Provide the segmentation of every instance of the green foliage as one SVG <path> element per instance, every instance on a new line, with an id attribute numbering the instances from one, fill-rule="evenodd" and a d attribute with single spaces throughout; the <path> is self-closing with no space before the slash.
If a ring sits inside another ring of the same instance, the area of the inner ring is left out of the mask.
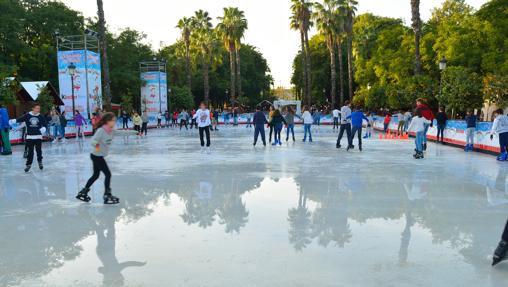
<path id="1" fill-rule="evenodd" d="M 196 106 L 195 105 L 193 97 L 189 89 L 185 86 L 181 87 L 176 86 L 172 88 L 170 95 L 170 99 L 169 104 L 170 104 L 170 108 L 172 111 L 184 109 L 191 109 Z"/>
<path id="2" fill-rule="evenodd" d="M 37 99 L 37 103 L 40 105 L 42 114 L 45 114 L 51 111 L 54 107 L 54 100 L 49 89 L 46 87 L 39 87 L 39 94 Z"/>
<path id="3" fill-rule="evenodd" d="M 3 106 L 12 105 L 17 105 L 18 103 L 17 97 L 16 94 L 19 89 L 19 85 L 17 81 L 13 80 L 7 79 L 5 75 L 0 74 L 0 104 L 5 105 Z"/>
<path id="4" fill-rule="evenodd" d="M 482 85 L 480 77 L 470 69 L 462 67 L 449 67 L 444 71 L 442 81 L 442 90 L 440 94 L 436 96 L 439 104 L 451 109 L 461 112 L 471 109 L 480 108 L 483 103 L 483 98 L 481 93 Z"/>
<path id="5" fill-rule="evenodd" d="M 489 103 L 494 104 L 498 107 L 503 108 L 508 107 L 508 76 L 504 76 L 493 74 L 487 74 L 483 80 L 483 88 L 484 100 Z"/>

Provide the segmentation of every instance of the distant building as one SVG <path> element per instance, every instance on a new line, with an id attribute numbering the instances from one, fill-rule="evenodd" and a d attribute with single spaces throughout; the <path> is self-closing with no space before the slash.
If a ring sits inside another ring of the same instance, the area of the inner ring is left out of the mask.
<path id="1" fill-rule="evenodd" d="M 279 99 L 282 100 L 294 100 L 296 99 L 292 89 L 289 89 L 282 86 L 278 86 L 280 87 L 275 88 L 274 92 L 274 96 Z"/>

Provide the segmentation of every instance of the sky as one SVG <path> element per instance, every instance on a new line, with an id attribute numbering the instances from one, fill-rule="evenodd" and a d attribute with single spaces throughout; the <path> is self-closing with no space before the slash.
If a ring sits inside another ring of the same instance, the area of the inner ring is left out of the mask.
<path id="1" fill-rule="evenodd" d="M 292 72 L 292 60 L 299 50 L 299 32 L 289 30 L 290 0 L 142 0 L 104 0 L 104 7 L 107 24 L 113 32 L 117 33 L 123 29 L 129 27 L 145 33 L 148 41 L 154 49 L 158 49 L 161 45 L 169 45 L 175 42 L 179 36 L 179 30 L 175 27 L 179 19 L 185 16 L 192 16 L 195 11 L 201 9 L 208 11 L 216 23 L 216 18 L 221 15 L 223 7 L 238 7 L 244 11 L 249 24 L 249 28 L 243 41 L 257 47 L 267 60 L 275 80 L 275 85 L 289 86 Z M 410 24 L 410 0 L 359 0 L 359 13 L 371 12 L 377 15 L 398 18 L 402 18 L 406 24 Z M 95 17 L 97 9 L 95 0 L 63 0 L 69 7 L 82 12 L 85 17 Z M 440 6 L 443 1 L 439 0 L 421 0 L 421 16 L 423 20 L 429 19 L 433 8 Z M 478 9 L 488 0 L 465 0 L 468 4 Z"/>

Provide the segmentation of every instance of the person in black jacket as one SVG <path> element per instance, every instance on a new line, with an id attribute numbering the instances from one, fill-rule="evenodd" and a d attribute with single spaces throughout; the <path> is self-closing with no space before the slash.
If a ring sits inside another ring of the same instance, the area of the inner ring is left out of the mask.
<path id="1" fill-rule="evenodd" d="M 26 114 L 19 118 L 10 121 L 11 124 L 18 123 L 25 123 L 27 132 L 26 133 L 26 145 L 28 149 L 28 153 L 27 158 L 25 172 L 29 172 L 30 169 L 33 162 L 34 150 L 35 149 L 37 153 L 37 159 L 40 170 L 44 169 L 43 168 L 42 159 L 43 159 L 42 152 L 42 143 L 43 135 L 47 129 L 47 122 L 45 117 L 40 114 L 40 105 L 36 103 L 32 107 L 32 111 Z"/>
<path id="2" fill-rule="evenodd" d="M 440 106 L 439 111 L 436 116 L 437 126 L 437 142 L 440 142 L 444 144 L 444 132 L 446 125 L 447 120 L 448 120 L 447 116 L 442 107 L 441 108 Z"/>
<path id="3" fill-rule="evenodd" d="M 260 135 L 264 146 L 266 146 L 266 138 L 264 126 L 266 124 L 268 124 L 268 122 L 265 115 L 261 110 L 262 109 L 258 106 L 257 105 L 256 110 L 256 111 L 253 118 L 253 122 L 255 129 L 254 137 L 254 141 L 253 145 L 255 146 L 257 142 L 259 134 Z"/>

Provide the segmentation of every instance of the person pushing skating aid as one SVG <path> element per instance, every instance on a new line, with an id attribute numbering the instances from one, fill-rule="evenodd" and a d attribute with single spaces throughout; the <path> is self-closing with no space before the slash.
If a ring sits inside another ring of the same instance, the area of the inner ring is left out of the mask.
<path id="1" fill-rule="evenodd" d="M 103 198 L 105 204 L 115 204 L 119 203 L 119 199 L 112 195 L 110 186 L 111 178 L 111 172 L 104 158 L 108 155 L 111 143 L 115 135 L 136 135 L 138 131 L 126 130 L 121 131 L 119 130 L 115 130 L 116 120 L 116 116 L 112 113 L 105 113 L 101 119 L 97 124 L 95 133 L 91 140 L 93 151 L 90 156 L 93 164 L 93 174 L 87 182 L 85 187 L 80 191 L 76 197 L 78 199 L 85 202 L 89 202 L 91 199 L 88 194 L 93 183 L 98 179 L 101 171 L 105 176 L 105 190 Z"/>

